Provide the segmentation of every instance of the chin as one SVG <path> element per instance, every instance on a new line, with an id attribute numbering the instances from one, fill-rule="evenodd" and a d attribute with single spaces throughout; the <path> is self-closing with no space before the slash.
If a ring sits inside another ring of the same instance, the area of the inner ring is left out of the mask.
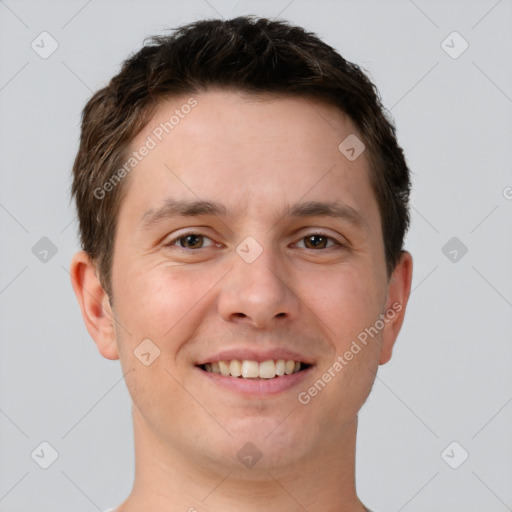
<path id="1" fill-rule="evenodd" d="M 300 428 L 288 418 L 283 422 L 286 414 L 276 417 L 219 418 L 219 422 L 224 426 L 225 432 L 221 427 L 217 428 L 212 424 L 202 424 L 203 434 L 190 437 L 190 431 L 188 435 L 189 439 L 188 450 L 190 459 L 198 461 L 198 452 L 203 466 L 213 472 L 231 473 L 238 478 L 252 480 L 268 480 L 270 474 L 286 473 L 292 470 L 300 460 L 311 457 L 310 441 L 314 441 L 305 437 L 305 427 Z"/>
<path id="2" fill-rule="evenodd" d="M 268 471 L 272 472 L 280 468 L 284 469 L 295 464 L 309 453 L 308 446 L 315 441 L 307 438 L 307 430 L 305 425 L 301 426 L 296 424 L 287 414 L 283 414 L 278 417 L 269 417 L 249 418 L 233 423 L 230 431 L 234 437 L 229 439 L 231 460 L 237 466 L 243 468 L 245 457 L 249 457 L 247 466 L 254 473 L 262 472 L 268 480 Z M 251 461 L 252 456 L 255 462 Z"/>

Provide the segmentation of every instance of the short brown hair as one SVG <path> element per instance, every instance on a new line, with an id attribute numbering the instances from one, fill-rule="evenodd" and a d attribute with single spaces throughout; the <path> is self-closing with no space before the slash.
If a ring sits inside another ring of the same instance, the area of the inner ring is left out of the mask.
<path id="1" fill-rule="evenodd" d="M 77 204 L 81 245 L 98 267 L 100 282 L 111 298 L 111 271 L 118 210 L 127 187 L 125 179 L 109 193 L 108 200 L 97 193 L 125 162 L 130 143 L 148 122 L 161 101 L 178 95 L 198 93 L 213 88 L 225 88 L 253 94 L 266 93 L 319 99 L 339 109 L 352 119 L 361 133 L 371 162 L 370 177 L 380 211 L 388 278 L 398 262 L 410 220 L 408 208 L 410 189 L 409 171 L 402 150 L 397 143 L 395 129 L 383 108 L 377 89 L 358 66 L 345 60 L 336 51 L 313 34 L 284 22 L 246 16 L 228 20 L 203 20 L 177 28 L 169 35 L 151 37 L 140 50 L 125 61 L 119 73 L 90 99 L 83 110 L 80 146 L 74 162 L 72 192 Z"/>

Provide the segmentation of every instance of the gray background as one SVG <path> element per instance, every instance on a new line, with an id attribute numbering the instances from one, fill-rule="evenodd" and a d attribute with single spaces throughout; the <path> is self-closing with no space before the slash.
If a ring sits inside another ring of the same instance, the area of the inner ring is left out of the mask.
<path id="1" fill-rule="evenodd" d="M 380 369 L 374 388 L 360 415 L 357 458 L 357 491 L 366 505 L 379 512 L 500 512 L 512 509 L 512 262 L 512 67 L 512 0 L 448 1 L 250 1 L 220 0 L 123 2 L 117 1 L 39 2 L 0 0 L 0 221 L 1 243 L 0 299 L 0 511 L 58 512 L 103 510 L 121 503 L 131 490 L 134 463 L 130 403 L 118 361 L 103 360 L 86 331 L 70 283 L 68 269 L 72 255 L 78 248 L 74 207 L 69 202 L 70 170 L 78 142 L 80 113 L 85 101 L 117 71 L 122 60 L 140 47 L 144 37 L 198 18 L 250 14 L 278 16 L 312 30 L 347 58 L 363 66 L 376 83 L 397 124 L 399 138 L 413 171 L 412 226 L 406 245 L 414 257 L 413 292 L 392 361 Z M 45 30 L 58 42 L 58 49 L 45 60 L 30 47 Z M 48 470 L 38 466 L 51 455 L 38 445 L 46 440 L 59 454 Z M 58 252 L 44 256 L 45 237 L 52 241 Z M 457 36 L 447 36 L 456 30 L 470 47 L 455 59 L 465 43 Z M 456 236 L 455 246 L 443 246 Z"/>

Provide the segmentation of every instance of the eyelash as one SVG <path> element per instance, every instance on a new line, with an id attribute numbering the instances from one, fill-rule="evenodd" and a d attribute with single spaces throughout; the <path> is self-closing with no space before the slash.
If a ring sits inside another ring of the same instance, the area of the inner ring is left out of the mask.
<path id="1" fill-rule="evenodd" d="M 168 242 L 163 245 L 166 247 L 177 247 L 186 251 L 193 252 L 208 248 L 209 247 L 202 247 L 198 249 L 191 249 L 183 247 L 176 245 L 176 242 L 188 236 L 194 235 L 202 237 L 213 241 L 211 238 L 198 232 L 193 231 L 189 231 L 181 234 L 179 236 L 172 239 Z M 320 231 L 315 231 L 305 235 L 300 238 L 302 242 L 305 238 L 313 236 L 320 236 L 329 240 L 333 242 L 332 246 L 323 248 L 317 250 L 319 251 L 325 251 L 332 248 L 336 246 L 343 247 L 345 246 L 333 237 L 324 232 Z M 309 249 L 305 248 L 305 249 L 314 251 L 316 249 Z M 213 244 L 209 246 L 210 248 Z"/>

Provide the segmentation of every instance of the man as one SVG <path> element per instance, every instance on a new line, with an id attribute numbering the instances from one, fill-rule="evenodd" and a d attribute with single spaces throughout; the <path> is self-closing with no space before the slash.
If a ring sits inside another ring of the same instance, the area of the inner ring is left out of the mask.
<path id="1" fill-rule="evenodd" d="M 371 390 L 379 364 L 387 363 L 403 321 L 411 284 L 412 258 L 402 247 L 408 223 L 409 172 L 392 125 L 386 118 L 373 85 L 362 72 L 313 35 L 283 22 L 244 17 L 226 21 L 202 21 L 179 28 L 173 35 L 156 37 L 124 63 L 120 73 L 91 99 L 84 109 L 80 147 L 75 161 L 72 192 L 77 202 L 82 249 L 71 262 L 72 283 L 88 330 L 104 358 L 120 360 L 133 404 L 136 468 L 132 493 L 115 512 L 214 511 L 304 511 L 360 512 L 367 510 L 357 497 L 354 466 L 357 414 Z"/>

